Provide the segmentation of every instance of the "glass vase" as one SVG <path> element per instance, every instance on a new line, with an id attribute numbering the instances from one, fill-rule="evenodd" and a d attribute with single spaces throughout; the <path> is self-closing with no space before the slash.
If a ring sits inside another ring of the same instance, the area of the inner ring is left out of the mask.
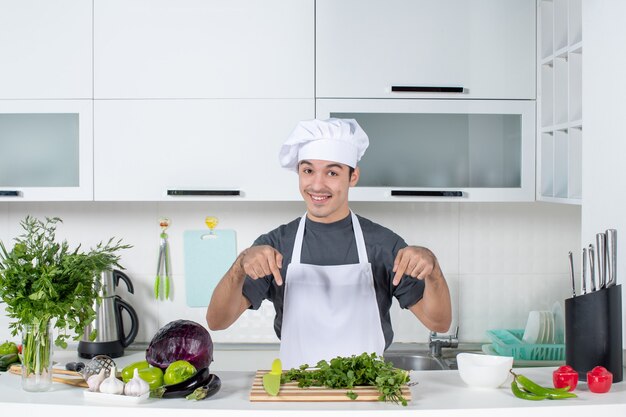
<path id="1" fill-rule="evenodd" d="M 27 391 L 35 392 L 46 391 L 50 389 L 52 385 L 52 355 L 53 351 L 52 346 L 53 340 L 51 326 L 50 322 L 23 325 L 22 334 L 22 388 Z"/>

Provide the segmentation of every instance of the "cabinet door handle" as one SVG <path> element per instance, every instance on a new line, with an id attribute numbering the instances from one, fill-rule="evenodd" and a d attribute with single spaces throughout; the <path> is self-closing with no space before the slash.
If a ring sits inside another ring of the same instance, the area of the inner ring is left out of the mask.
<path id="1" fill-rule="evenodd" d="M 241 196 L 241 190 L 173 190 L 167 189 L 167 195 L 176 197 L 183 196 Z"/>
<path id="2" fill-rule="evenodd" d="M 463 197 L 463 191 L 434 191 L 412 190 L 391 190 L 391 196 L 408 196 L 431 197 Z"/>
<path id="3" fill-rule="evenodd" d="M 14 190 L 0 190 L 0 197 L 18 197 L 22 196 L 22 193 L 20 191 Z"/>
<path id="4" fill-rule="evenodd" d="M 456 87 L 442 86 L 392 86 L 391 89 L 392 92 L 417 92 L 440 93 L 463 93 L 465 89 L 461 86 Z"/>

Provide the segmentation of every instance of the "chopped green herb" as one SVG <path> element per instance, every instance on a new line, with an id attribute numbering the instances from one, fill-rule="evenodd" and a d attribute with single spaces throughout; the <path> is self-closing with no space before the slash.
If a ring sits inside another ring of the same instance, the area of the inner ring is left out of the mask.
<path id="1" fill-rule="evenodd" d="M 392 362 L 385 362 L 383 358 L 374 353 L 370 354 L 365 353 L 348 357 L 338 357 L 331 359 L 329 364 L 325 359 L 317 363 L 316 367 L 311 369 L 307 363 L 297 368 L 293 368 L 283 374 L 281 382 L 297 381 L 299 387 L 323 386 L 336 389 L 348 389 L 346 395 L 352 399 L 356 399 L 358 395 L 351 390 L 356 386 L 375 386 L 380 394 L 379 400 L 407 405 L 407 401 L 402 395 L 401 389 L 402 385 L 409 381 L 409 371 L 394 368 Z"/>

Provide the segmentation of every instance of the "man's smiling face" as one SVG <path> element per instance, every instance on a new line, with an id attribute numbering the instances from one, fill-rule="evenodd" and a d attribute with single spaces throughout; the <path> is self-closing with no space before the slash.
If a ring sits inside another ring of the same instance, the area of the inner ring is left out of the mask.
<path id="1" fill-rule="evenodd" d="M 348 199 L 349 187 L 356 185 L 359 175 L 358 167 L 350 176 L 350 167 L 344 164 L 321 160 L 304 160 L 299 163 L 298 170 L 300 192 L 307 206 L 308 216 L 311 220 L 324 223 L 331 223 L 343 219 L 349 214 Z"/>

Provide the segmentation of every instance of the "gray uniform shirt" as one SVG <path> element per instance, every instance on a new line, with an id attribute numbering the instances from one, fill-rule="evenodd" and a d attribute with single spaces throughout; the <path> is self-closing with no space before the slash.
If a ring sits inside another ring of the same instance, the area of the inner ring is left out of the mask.
<path id="1" fill-rule="evenodd" d="M 385 348 L 389 347 L 393 339 L 393 332 L 389 313 L 393 296 L 397 299 L 402 308 L 409 308 L 422 298 L 424 289 L 423 281 L 405 275 L 396 288 L 392 283 L 394 275 L 392 270 L 394 261 L 398 251 L 407 246 L 404 240 L 392 231 L 358 215 L 365 242 L 367 255 L 372 268 L 376 295 L 385 342 Z M 351 216 L 330 224 L 314 222 L 307 218 L 300 261 L 305 264 L 328 265 L 354 264 L 359 262 Z M 272 275 L 256 280 L 246 277 L 243 288 L 243 295 L 250 301 L 252 309 L 258 309 L 265 298 L 272 301 L 276 311 L 274 326 L 277 336 L 281 338 L 281 331 L 283 307 L 284 287 L 276 285 Z M 252 246 L 268 245 L 273 247 L 283 255 L 281 274 L 285 280 L 291 258 L 300 217 L 259 237 Z"/>

